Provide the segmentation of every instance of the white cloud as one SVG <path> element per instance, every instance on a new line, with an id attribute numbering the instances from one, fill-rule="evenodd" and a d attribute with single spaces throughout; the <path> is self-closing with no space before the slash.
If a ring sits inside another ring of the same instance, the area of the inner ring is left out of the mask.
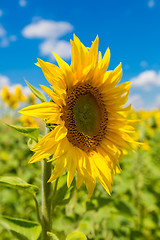
<path id="1" fill-rule="evenodd" d="M 4 37 L 6 35 L 6 31 L 0 23 L 0 37 Z"/>
<path id="2" fill-rule="evenodd" d="M 160 71 L 158 72 L 157 72 L 153 70 L 149 70 L 145 71 L 139 74 L 138 76 L 131 79 L 132 83 L 132 85 L 133 87 L 142 88 L 147 91 L 151 90 L 152 86 L 155 86 L 160 87 Z"/>
<path id="3" fill-rule="evenodd" d="M 132 107 L 137 110 L 140 109 L 142 109 L 144 104 L 143 100 L 141 96 L 142 95 L 136 94 L 129 96 L 128 102 L 127 105 L 130 104 L 132 104 Z"/>
<path id="4" fill-rule="evenodd" d="M 3 14 L 3 12 L 0 8 L 0 18 Z"/>
<path id="5" fill-rule="evenodd" d="M 21 7 L 25 7 L 27 3 L 27 1 L 25 0 L 19 0 L 19 4 Z"/>
<path id="6" fill-rule="evenodd" d="M 144 109 L 148 111 L 156 109 L 160 109 L 160 95 L 156 95 L 154 99 L 153 97 L 151 102 L 149 97 L 149 102 L 147 98 L 146 100 L 146 96 L 143 96 L 139 94 L 134 94 L 130 96 L 129 97 L 127 105 L 130 104 L 132 105 L 132 108 L 137 110 Z"/>
<path id="7" fill-rule="evenodd" d="M 137 76 L 129 80 L 131 80 L 132 81 L 131 94 L 129 97 L 129 98 L 128 102 L 132 104 L 133 108 L 137 109 L 138 110 L 140 109 L 151 110 L 155 109 L 160 108 L 160 71 L 157 72 L 153 70 L 148 70 L 141 73 Z M 148 91 L 150 92 L 146 92 L 146 90 Z"/>
<path id="8" fill-rule="evenodd" d="M 7 33 L 3 26 L 0 24 L 0 47 L 7 47 L 9 44 L 9 42 L 7 38 Z"/>
<path id="9" fill-rule="evenodd" d="M 3 87 L 6 86 L 12 94 L 13 93 L 14 93 L 16 86 L 21 86 L 22 88 L 22 90 L 23 94 L 27 96 L 31 92 L 29 88 L 27 87 L 29 86 L 23 86 L 19 84 L 13 84 L 11 83 L 9 78 L 7 76 L 0 74 L 0 94 L 1 92 Z"/>
<path id="10" fill-rule="evenodd" d="M 158 95 L 155 100 L 154 106 L 155 108 L 159 108 L 160 110 L 160 95 Z"/>
<path id="11" fill-rule="evenodd" d="M 153 6 L 154 8 L 155 2 L 154 0 L 153 0 L 149 0 L 148 3 L 148 7 L 152 8 Z"/>
<path id="12" fill-rule="evenodd" d="M 17 40 L 17 36 L 13 35 L 12 34 L 9 38 L 9 40 L 14 42 L 15 41 Z"/>
<path id="13" fill-rule="evenodd" d="M 20 85 L 22 84 L 12 84 L 9 78 L 6 76 L 2 74 L 0 74 L 0 94 L 1 92 L 3 87 L 6 86 L 12 94 L 13 93 L 14 93 L 16 86 L 21 86 L 23 94 L 27 96 L 28 95 L 32 92 L 31 91 L 27 85 L 25 86 Z M 44 93 L 41 88 L 35 88 L 37 89 L 44 94 Z"/>
<path id="14" fill-rule="evenodd" d="M 44 41 L 41 45 L 40 43 L 39 49 L 40 47 L 40 53 L 43 55 L 49 55 L 52 53 L 50 52 L 55 52 L 55 53 L 63 58 L 68 59 L 70 58 L 71 54 L 71 50 L 70 43 L 66 41 L 62 40 L 57 41 L 49 39 L 49 40 Z"/>
<path id="15" fill-rule="evenodd" d="M 7 32 L 6 31 L 2 25 L 0 23 L 0 47 L 5 48 L 3 47 L 8 47 L 11 41 L 16 41 L 17 39 L 18 38 L 14 35 L 8 36 Z"/>
<path id="16" fill-rule="evenodd" d="M 145 61 L 141 61 L 140 64 L 141 67 L 144 68 L 148 67 L 148 63 Z"/>
<path id="17" fill-rule="evenodd" d="M 62 21 L 58 22 L 50 20 L 39 19 L 35 19 L 32 23 L 26 26 L 22 31 L 22 35 L 26 38 L 32 39 L 34 38 L 41 39 L 44 41 L 39 45 L 40 53 L 40 54 L 45 55 L 51 55 L 53 51 L 57 53 L 60 57 L 67 59 L 69 59 L 71 54 L 70 45 L 70 43 L 66 41 L 58 39 L 61 37 L 65 35 L 73 30 L 73 26 L 70 23 Z"/>
<path id="18" fill-rule="evenodd" d="M 9 85 L 10 80 L 9 79 L 7 76 L 0 74 L 0 90 L 3 86 L 8 85 Z"/>
<path id="19" fill-rule="evenodd" d="M 0 45 L 0 47 L 5 48 L 3 47 L 8 47 L 9 45 L 9 39 L 5 37 L 4 36 L 1 40 Z"/>
<path id="20" fill-rule="evenodd" d="M 4 105 L 6 108 L 7 104 L 6 106 L 3 101 L 1 97 L 2 90 L 5 85 L 11 93 L 14 94 L 15 92 L 15 88 L 18 86 L 20 86 L 22 90 L 22 92 L 25 96 L 29 96 L 30 92 L 31 92 L 29 88 L 27 86 L 23 86 L 20 84 L 11 84 L 10 80 L 7 76 L 0 74 L 0 115 L 6 112 L 5 111 L 6 109 L 8 113 L 9 109 L 4 108 Z M 22 106 L 25 104 L 23 103 L 19 104 Z"/>
<path id="21" fill-rule="evenodd" d="M 34 22 L 25 27 L 22 31 L 22 35 L 27 38 L 47 38 L 56 39 L 62 36 L 63 36 L 69 32 L 70 32 L 73 30 L 73 26 L 70 23 L 66 22 L 57 22 L 50 20 L 43 20 L 43 19 L 36 22 Z"/>

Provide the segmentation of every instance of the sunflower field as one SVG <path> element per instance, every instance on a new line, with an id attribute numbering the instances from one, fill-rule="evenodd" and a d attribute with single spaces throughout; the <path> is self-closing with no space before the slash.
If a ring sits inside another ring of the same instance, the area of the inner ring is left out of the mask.
<path id="1" fill-rule="evenodd" d="M 98 49 L 99 41 L 98 35 L 90 48 L 86 48 L 74 34 L 71 44 L 72 57 L 70 66 L 56 54 L 53 54 L 59 66 L 39 59 L 36 65 L 40 67 L 51 87 L 40 85 L 41 89 L 47 94 L 50 100 L 46 100 L 46 95 L 26 81 L 31 93 L 24 94 L 22 85 L 17 85 L 11 90 L 5 85 L 1 91 L 0 158 L 0 240 L 18 239 L 25 240 L 115 240 L 139 239 L 156 240 L 160 239 L 160 126 L 160 109 L 149 112 L 143 110 L 135 111 L 130 104 L 126 106 L 130 89 L 131 82 L 120 83 L 122 75 L 122 67 L 121 63 L 113 70 L 107 71 L 110 59 L 110 51 L 108 47 L 103 57 Z"/>
<path id="2" fill-rule="evenodd" d="M 153 112 L 131 110 L 127 118 L 134 119 L 138 119 L 136 136 L 138 141 L 144 144 L 135 148 L 135 153 L 125 150 L 123 158 L 120 161 L 121 173 L 114 176 L 114 182 L 112 196 L 108 195 L 101 185 L 97 185 L 91 198 L 88 198 L 86 188 L 84 185 L 78 190 L 74 188 L 75 179 L 68 190 L 66 182 L 66 173 L 61 176 L 54 201 L 54 205 L 55 211 L 52 226 L 55 236 L 50 239 L 66 239 L 67 235 L 75 231 L 82 232 L 89 240 L 116 240 L 139 239 L 156 240 L 160 239 L 160 110 L 152 111 Z M 9 98 L 9 90 L 8 92 L 8 100 L 4 100 L 4 104 L 8 101 L 9 108 L 5 104 L 2 110 L 0 130 L 1 135 L 0 140 L 0 224 L 0 240 L 21 239 L 39 239 L 39 232 L 35 210 L 35 202 L 28 190 L 8 184 L 4 181 L 5 177 L 17 177 L 30 184 L 38 186 L 36 193 L 37 198 L 40 202 L 41 196 L 41 163 L 27 164 L 32 155 L 28 146 L 33 142 L 26 137 L 17 133 L 3 123 L 19 126 L 31 127 L 36 128 L 39 124 L 41 133 L 44 134 L 44 124 L 30 117 L 21 117 L 10 108 L 15 108 L 21 100 L 28 101 L 24 97 L 20 96 L 16 99 L 16 97 Z M 24 219 L 35 223 L 35 226 L 29 225 L 30 222 L 26 222 L 25 229 L 21 221 L 16 219 Z M 35 103 L 33 96 L 27 99 Z M 86 239 L 82 237 L 76 238 L 72 237 L 67 239 Z M 34 228 L 35 234 L 29 233 Z M 7 93 L 6 88 L 3 92 Z"/>

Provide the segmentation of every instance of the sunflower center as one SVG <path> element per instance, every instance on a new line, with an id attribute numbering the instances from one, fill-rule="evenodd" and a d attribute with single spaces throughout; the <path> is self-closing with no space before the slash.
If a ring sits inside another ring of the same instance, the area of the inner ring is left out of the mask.
<path id="1" fill-rule="evenodd" d="M 65 125 L 68 131 L 67 136 L 68 140 L 75 146 L 81 149 L 87 153 L 89 153 L 96 150 L 96 148 L 104 137 L 106 133 L 108 119 L 107 115 L 107 111 L 102 97 L 100 93 L 98 88 L 91 85 L 89 81 L 86 83 L 78 83 L 71 89 L 67 91 L 66 104 L 62 110 L 62 118 L 65 122 Z"/>
<path id="2" fill-rule="evenodd" d="M 75 123 L 77 127 L 77 130 L 91 137 L 95 135 L 97 131 L 99 124 L 100 117 L 100 113 L 98 109 L 98 105 L 93 95 L 89 94 L 85 95 L 80 95 L 73 109 L 74 116 L 75 120 Z"/>

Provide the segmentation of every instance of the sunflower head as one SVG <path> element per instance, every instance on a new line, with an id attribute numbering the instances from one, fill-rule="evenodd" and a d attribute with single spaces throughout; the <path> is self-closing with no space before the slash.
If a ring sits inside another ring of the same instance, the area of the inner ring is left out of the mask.
<path id="1" fill-rule="evenodd" d="M 23 95 L 22 91 L 22 87 L 19 85 L 18 84 L 15 88 L 15 92 L 14 97 L 18 100 L 16 101 L 25 102 L 27 99 L 25 95 Z"/>
<path id="2" fill-rule="evenodd" d="M 5 103 L 10 107 L 14 109 L 16 109 L 18 105 L 18 102 L 14 95 L 10 92 L 7 86 L 4 86 L 2 90 L 2 94 L 1 92 L 2 96 L 2 99 L 4 103 Z"/>
<path id="3" fill-rule="evenodd" d="M 11 96 L 11 94 L 8 88 L 6 87 L 8 86 L 4 86 L 2 90 L 2 94 L 1 92 L 3 102 L 6 103 L 10 102 Z"/>
<path id="4" fill-rule="evenodd" d="M 37 123 L 32 117 L 28 116 L 26 116 L 22 115 L 19 119 L 23 126 L 23 127 L 27 127 L 38 128 L 38 124 Z"/>
<path id="5" fill-rule="evenodd" d="M 52 156 L 50 161 L 55 161 L 55 167 L 49 181 L 53 181 L 58 177 L 67 169 L 67 183 L 68 188 L 76 174 L 77 189 L 85 182 L 90 197 L 94 190 L 97 180 L 101 183 L 105 190 L 110 194 L 112 190 L 113 174 L 120 171 L 119 160 L 122 157 L 124 148 L 132 151 L 134 142 L 133 138 L 134 128 L 134 120 L 128 120 L 126 112 L 130 111 L 130 106 L 124 107 L 127 101 L 131 83 L 128 82 L 117 85 L 120 81 L 122 76 L 122 71 L 121 64 L 112 71 L 107 71 L 110 58 L 110 51 L 108 48 L 102 59 L 102 53 L 98 51 L 98 46 L 99 40 L 97 36 L 90 48 L 86 48 L 74 34 L 74 41 L 71 40 L 71 64 L 70 66 L 54 53 L 56 59 L 59 66 L 38 59 L 37 65 L 41 68 L 46 78 L 51 85 L 50 88 L 42 85 L 41 87 L 48 95 L 52 101 L 30 106 L 25 108 L 20 111 L 22 114 L 36 117 L 44 119 L 51 127 L 50 132 L 44 137 L 40 141 L 32 150 L 36 152 L 29 161 L 36 162 L 48 157 Z"/>

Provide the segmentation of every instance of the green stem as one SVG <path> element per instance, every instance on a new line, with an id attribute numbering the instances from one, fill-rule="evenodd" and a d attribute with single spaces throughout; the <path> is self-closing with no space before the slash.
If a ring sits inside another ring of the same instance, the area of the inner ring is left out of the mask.
<path id="1" fill-rule="evenodd" d="M 33 193 L 32 195 L 33 199 L 34 199 L 36 208 L 37 218 L 40 224 L 42 224 L 40 216 L 39 207 L 39 205 L 36 197 Z"/>
<path id="2" fill-rule="evenodd" d="M 46 161 L 47 160 L 43 160 L 42 163 L 42 240 L 49 240 L 49 237 L 47 236 L 47 232 L 51 232 L 52 223 L 51 223 L 52 218 L 51 209 L 51 193 L 52 189 L 50 181 L 48 184 L 48 179 L 50 178 L 51 172 L 51 163 Z"/>

